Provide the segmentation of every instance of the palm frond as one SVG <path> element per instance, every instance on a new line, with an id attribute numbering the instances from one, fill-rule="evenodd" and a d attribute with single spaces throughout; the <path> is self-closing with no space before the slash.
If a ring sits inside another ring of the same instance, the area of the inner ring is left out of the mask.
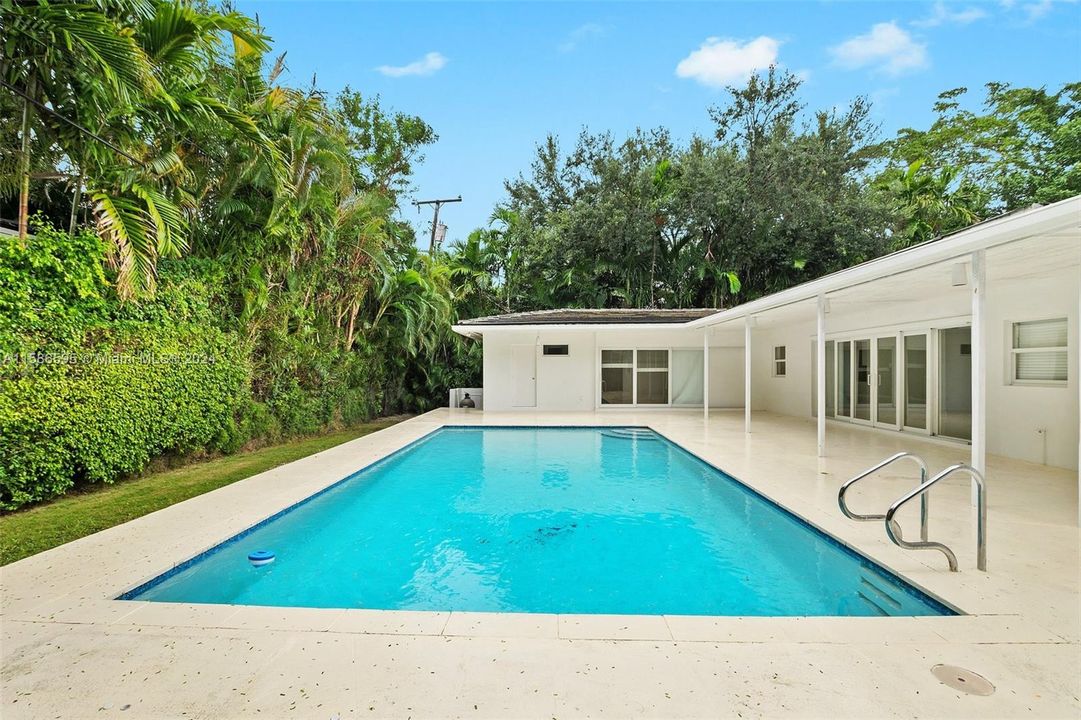
<path id="1" fill-rule="evenodd" d="M 151 224 L 142 208 L 128 198 L 115 197 L 104 191 L 98 191 L 91 194 L 99 234 L 110 244 L 110 259 L 117 272 L 117 293 L 123 299 L 132 299 L 142 293 L 152 293 L 156 285 L 156 244 L 146 231 Z"/>

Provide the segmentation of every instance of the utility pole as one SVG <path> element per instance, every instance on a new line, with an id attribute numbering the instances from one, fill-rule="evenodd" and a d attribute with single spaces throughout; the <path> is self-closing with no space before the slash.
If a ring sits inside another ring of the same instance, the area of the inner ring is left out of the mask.
<path id="1" fill-rule="evenodd" d="M 462 202 L 462 198 L 460 194 L 457 198 L 414 201 L 413 203 L 417 208 L 419 213 L 420 206 L 425 205 L 431 205 L 435 208 L 431 228 L 429 255 L 433 254 L 437 243 L 436 238 L 439 222 L 438 223 L 440 207 L 447 203 Z"/>

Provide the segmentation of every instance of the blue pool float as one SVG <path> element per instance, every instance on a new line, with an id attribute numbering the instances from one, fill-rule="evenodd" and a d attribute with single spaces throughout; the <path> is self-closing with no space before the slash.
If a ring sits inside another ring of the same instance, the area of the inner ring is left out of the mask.
<path id="1" fill-rule="evenodd" d="M 264 566 L 273 562 L 275 558 L 275 552 L 264 550 L 259 550 L 253 552 L 248 555 L 248 559 L 253 566 L 256 567 Z"/>

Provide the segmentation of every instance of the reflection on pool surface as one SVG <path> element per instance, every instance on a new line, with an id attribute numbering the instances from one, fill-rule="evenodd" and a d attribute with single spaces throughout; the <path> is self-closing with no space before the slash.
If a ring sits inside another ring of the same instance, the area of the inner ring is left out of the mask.
<path id="1" fill-rule="evenodd" d="M 737 615 L 759 616 L 824 615 L 944 615 L 953 611 L 653 432 L 642 428 L 499 428 L 445 427 L 289 510 L 128 593 L 122 599 L 307 607 L 570 613 Z M 273 563 L 253 568 L 247 556 L 258 549 L 275 552 Z"/>

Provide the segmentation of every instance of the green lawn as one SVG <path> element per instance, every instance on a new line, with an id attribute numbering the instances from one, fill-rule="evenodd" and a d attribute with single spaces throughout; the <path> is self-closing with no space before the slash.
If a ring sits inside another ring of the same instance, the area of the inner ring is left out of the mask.
<path id="1" fill-rule="evenodd" d="M 0 516 L 0 565 L 4 565 L 104 529 L 111 527 L 270 469 L 393 425 L 405 417 L 392 417 L 378 420 L 348 429 L 245 453 L 219 458 L 108 485 L 96 486 L 85 492 L 75 493 L 27 510 Z"/>

